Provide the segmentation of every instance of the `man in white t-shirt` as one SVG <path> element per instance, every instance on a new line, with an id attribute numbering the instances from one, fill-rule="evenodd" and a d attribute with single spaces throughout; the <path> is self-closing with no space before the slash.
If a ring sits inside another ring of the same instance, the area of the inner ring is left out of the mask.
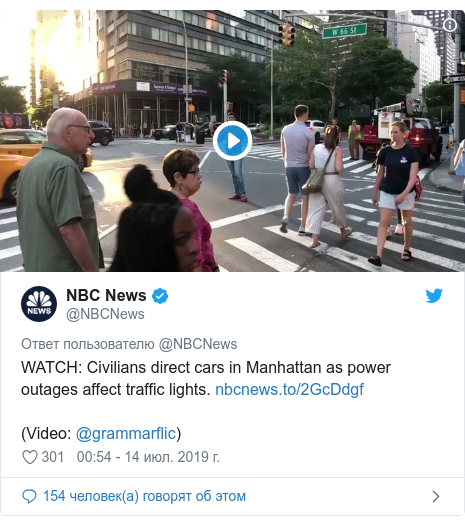
<path id="1" fill-rule="evenodd" d="M 315 145 L 315 134 L 307 127 L 306 122 L 308 119 L 308 107 L 304 105 L 297 105 L 294 111 L 295 117 L 295 122 L 284 127 L 281 136 L 281 149 L 286 171 L 286 180 L 288 189 L 288 193 L 285 203 L 285 209 L 280 229 L 282 233 L 287 233 L 287 228 L 289 221 L 289 216 L 295 203 L 296 197 L 299 192 L 302 194 L 301 215 L 301 225 L 299 228 L 298 234 L 302 236 L 306 235 L 305 228 L 308 211 L 308 192 L 302 189 L 310 176 L 310 167 L 309 162 L 311 154 Z"/>

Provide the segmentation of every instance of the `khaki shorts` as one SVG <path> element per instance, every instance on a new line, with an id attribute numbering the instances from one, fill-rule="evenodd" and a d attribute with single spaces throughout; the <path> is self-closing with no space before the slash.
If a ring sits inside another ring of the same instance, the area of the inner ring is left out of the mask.
<path id="1" fill-rule="evenodd" d="M 380 190 L 380 196 L 378 204 L 380 208 L 383 208 L 395 210 L 396 208 L 395 200 L 397 195 L 387 193 Z M 401 204 L 397 205 L 397 208 L 401 210 L 413 210 L 414 206 L 415 198 L 415 191 L 410 192 Z"/>

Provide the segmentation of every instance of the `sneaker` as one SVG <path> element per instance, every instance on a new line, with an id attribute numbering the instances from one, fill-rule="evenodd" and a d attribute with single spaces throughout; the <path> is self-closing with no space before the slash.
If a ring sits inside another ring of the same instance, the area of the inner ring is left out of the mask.
<path id="1" fill-rule="evenodd" d="M 398 235 L 403 235 L 404 233 L 404 227 L 402 225 L 398 224 L 397 223 L 395 230 L 395 234 Z"/>
<path id="2" fill-rule="evenodd" d="M 240 198 L 241 201 L 245 203 L 246 202 L 248 202 L 248 199 L 246 195 L 242 195 Z"/>
<path id="3" fill-rule="evenodd" d="M 287 233 L 288 231 L 287 227 L 288 223 L 288 218 L 283 218 L 281 224 L 280 231 L 283 233 Z"/>
<path id="4" fill-rule="evenodd" d="M 236 194 L 233 195 L 227 198 L 230 200 L 237 200 L 241 198 L 241 196 Z"/>
<path id="5" fill-rule="evenodd" d="M 305 229 L 301 227 L 299 227 L 298 234 L 300 236 L 305 236 L 306 234 Z"/>
<path id="6" fill-rule="evenodd" d="M 390 225 L 387 230 L 387 232 L 386 237 L 390 237 L 392 234 L 392 229 Z"/>

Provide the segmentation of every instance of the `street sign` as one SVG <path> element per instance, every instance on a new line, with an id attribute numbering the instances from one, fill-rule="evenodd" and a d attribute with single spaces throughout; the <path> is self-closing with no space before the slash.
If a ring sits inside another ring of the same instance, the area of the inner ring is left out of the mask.
<path id="1" fill-rule="evenodd" d="M 1 82 L 5 81 L 9 79 L 9 76 L 2 76 L 4 77 L 0 77 L 0 82 Z"/>
<path id="2" fill-rule="evenodd" d="M 363 35 L 367 34 L 367 25 L 366 23 L 360 24 L 348 26 L 329 27 L 323 29 L 322 39 L 339 38 L 344 38 L 346 37 Z"/>
<path id="3" fill-rule="evenodd" d="M 461 83 L 465 83 L 465 75 L 444 75 L 446 76 L 442 76 L 442 84 L 450 84 Z"/>
<path id="4" fill-rule="evenodd" d="M 59 108 L 59 95 L 57 94 L 53 94 L 52 96 L 52 100 L 53 108 Z"/>

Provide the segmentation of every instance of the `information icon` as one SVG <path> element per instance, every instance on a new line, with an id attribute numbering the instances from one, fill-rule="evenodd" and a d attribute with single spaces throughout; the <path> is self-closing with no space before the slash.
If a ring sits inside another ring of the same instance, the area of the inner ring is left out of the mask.
<path id="1" fill-rule="evenodd" d="M 443 27 L 445 31 L 450 32 L 452 32 L 456 31 L 457 27 L 457 21 L 451 18 L 447 18 L 443 23 Z"/>

